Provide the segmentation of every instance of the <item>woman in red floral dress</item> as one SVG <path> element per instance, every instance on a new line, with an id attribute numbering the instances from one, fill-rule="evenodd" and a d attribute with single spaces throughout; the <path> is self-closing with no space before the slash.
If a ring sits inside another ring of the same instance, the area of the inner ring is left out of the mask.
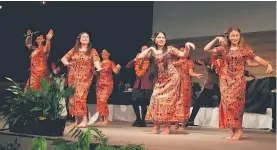
<path id="1" fill-rule="evenodd" d="M 222 55 L 222 62 L 217 70 L 219 74 L 221 98 L 220 109 L 219 128 L 230 128 L 230 135 L 225 139 L 232 140 L 239 140 L 243 134 L 242 129 L 242 121 L 243 117 L 245 100 L 246 86 L 246 80 L 244 76 L 244 72 L 245 62 L 248 63 L 250 58 L 251 59 L 268 68 L 267 69 L 266 73 L 269 74 L 273 72 L 273 69 L 270 62 L 264 60 L 258 56 L 256 56 L 250 46 L 245 44 L 242 36 L 241 35 L 241 30 L 235 26 L 231 26 L 227 31 L 224 37 L 217 37 L 205 46 L 204 51 L 214 52 Z M 221 42 L 221 46 L 216 48 L 211 48 L 217 41 Z"/>
<path id="2" fill-rule="evenodd" d="M 100 65 L 100 59 L 96 49 L 92 48 L 91 47 L 90 39 L 88 33 L 82 31 L 77 38 L 75 46 L 64 56 L 61 60 L 64 65 L 68 67 L 68 86 L 74 86 L 75 90 L 74 95 L 70 100 L 69 113 L 75 117 L 75 122 L 74 127 L 76 126 L 82 128 L 87 127 L 88 123 L 87 112 L 87 107 L 86 103 L 89 90 L 93 79 L 94 65 L 97 69 L 98 72 L 102 69 Z"/>
<path id="3" fill-rule="evenodd" d="M 30 76 L 25 87 L 25 91 L 28 89 L 26 88 L 30 88 L 33 90 L 38 91 L 42 90 L 41 88 L 40 79 L 43 78 L 47 78 L 48 69 L 47 64 L 47 60 L 50 53 L 51 45 L 51 38 L 52 38 L 54 34 L 52 29 L 51 29 L 46 36 L 46 43 L 44 46 L 43 43 L 45 40 L 43 36 L 43 35 L 38 36 L 36 39 L 37 46 L 32 46 L 31 39 L 31 30 L 29 30 L 27 31 L 27 35 L 25 43 L 28 48 L 32 50 L 33 50 L 30 57 L 31 61 Z"/>
<path id="4" fill-rule="evenodd" d="M 184 58 L 188 57 L 190 47 L 194 47 L 193 43 L 186 43 L 186 50 L 183 52 L 171 46 L 166 46 L 166 37 L 165 33 L 161 32 L 156 32 L 153 36 L 153 40 L 156 48 L 152 47 L 149 48 L 140 53 L 136 58 L 141 59 L 148 56 L 149 53 L 152 52 L 151 57 L 154 57 L 154 63 L 156 64 L 157 74 L 156 78 L 154 80 L 154 87 L 150 102 L 146 116 L 146 120 L 153 121 L 154 123 L 154 128 L 152 133 L 157 134 L 160 128 L 159 122 L 164 122 L 166 125 L 166 127 L 162 133 L 165 134 L 170 134 L 170 128 L 171 122 L 180 122 L 184 121 L 184 110 L 182 106 L 181 108 L 182 103 L 179 97 L 180 93 L 181 77 L 177 70 L 173 65 L 171 60 L 173 56 Z"/>
<path id="5" fill-rule="evenodd" d="M 186 59 L 180 59 L 177 61 L 173 62 L 173 64 L 177 69 L 179 73 L 181 76 L 181 90 L 180 99 L 182 100 L 184 109 L 184 119 L 182 122 L 181 129 L 184 129 L 186 121 L 189 119 L 190 115 L 191 101 L 192 97 L 192 93 L 191 88 L 192 90 L 191 83 L 191 77 L 195 77 L 199 78 L 199 79 L 203 77 L 203 75 L 198 73 L 194 72 L 194 65 L 191 59 L 189 57 Z M 175 129 L 178 129 L 179 127 L 179 122 L 176 122 L 175 125 Z M 180 50 L 183 51 L 185 50 L 185 47 L 181 47 Z"/>
<path id="6" fill-rule="evenodd" d="M 96 91 L 97 104 L 96 108 L 97 110 L 95 111 L 99 112 L 99 116 L 101 117 L 101 122 L 98 123 L 98 125 L 107 125 L 109 121 L 108 122 L 109 111 L 108 107 L 107 102 L 113 90 L 113 75 L 112 73 L 118 74 L 121 68 L 122 67 L 118 64 L 117 66 L 112 60 L 109 59 L 110 55 L 110 53 L 105 49 L 103 49 L 101 55 L 102 53 L 102 58 L 101 67 L 103 68 L 99 75 L 97 80 Z"/>

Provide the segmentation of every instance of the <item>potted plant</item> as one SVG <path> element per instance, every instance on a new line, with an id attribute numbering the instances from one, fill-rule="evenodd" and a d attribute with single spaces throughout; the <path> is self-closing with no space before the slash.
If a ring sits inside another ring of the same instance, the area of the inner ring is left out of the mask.
<path id="1" fill-rule="evenodd" d="M 41 78 L 41 83 L 42 91 L 33 91 L 30 87 L 25 91 L 15 82 L 10 78 L 5 78 L 15 84 L 6 89 L 12 93 L 11 97 L 7 97 L 2 112 L 6 121 L 4 127 L 9 124 L 9 130 L 12 132 L 31 134 L 53 136 L 62 136 L 65 127 L 66 119 L 61 116 L 61 112 L 65 106 L 60 102 L 63 100 L 67 100 L 73 95 L 74 91 L 74 87 L 68 87 L 63 90 L 63 86 L 62 78 L 56 78 L 50 75 L 48 80 Z"/>

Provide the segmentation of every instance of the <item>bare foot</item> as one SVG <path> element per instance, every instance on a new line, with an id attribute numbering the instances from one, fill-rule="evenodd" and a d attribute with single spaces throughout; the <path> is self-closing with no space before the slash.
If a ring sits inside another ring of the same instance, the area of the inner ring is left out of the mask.
<path id="1" fill-rule="evenodd" d="M 155 128 L 152 130 L 152 134 L 158 134 L 159 132 L 159 130 Z"/>
<path id="2" fill-rule="evenodd" d="M 235 133 L 235 130 L 234 129 L 230 129 L 232 130 L 228 131 L 228 134 L 230 134 L 230 137 L 233 137 Z"/>
<path id="3" fill-rule="evenodd" d="M 226 140 L 233 140 L 232 137 L 233 136 L 229 136 L 224 139 Z"/>
<path id="4" fill-rule="evenodd" d="M 102 122 L 101 125 L 106 126 L 109 122 L 110 121 L 106 120 Z"/>
<path id="5" fill-rule="evenodd" d="M 100 121 L 95 124 L 97 125 L 101 125 L 102 123 L 102 121 Z"/>
<path id="6" fill-rule="evenodd" d="M 241 136 L 242 138 L 243 133 L 242 129 L 238 129 L 232 138 L 232 140 L 236 140 L 236 141 L 240 140 Z"/>
<path id="7" fill-rule="evenodd" d="M 162 134 L 170 134 L 170 129 L 169 128 L 165 128 L 161 133 Z"/>
<path id="8" fill-rule="evenodd" d="M 160 129 L 160 128 L 159 124 L 155 124 L 154 122 L 154 129 L 152 131 L 153 134 L 158 134 Z"/>

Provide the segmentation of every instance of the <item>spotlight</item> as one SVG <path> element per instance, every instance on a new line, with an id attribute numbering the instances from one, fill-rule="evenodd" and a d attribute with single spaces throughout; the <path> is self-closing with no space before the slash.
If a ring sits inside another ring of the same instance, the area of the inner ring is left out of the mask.
<path id="1" fill-rule="evenodd" d="M 46 1 L 42 1 L 41 0 L 40 5 L 47 5 L 49 3 Z"/>

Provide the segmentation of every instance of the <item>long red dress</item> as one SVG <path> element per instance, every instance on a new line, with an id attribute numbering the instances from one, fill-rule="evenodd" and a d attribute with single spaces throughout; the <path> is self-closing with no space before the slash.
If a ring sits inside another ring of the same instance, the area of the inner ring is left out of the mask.
<path id="1" fill-rule="evenodd" d="M 219 128 L 242 128 L 242 122 L 244 110 L 245 101 L 246 85 L 246 80 L 244 75 L 245 65 L 245 59 L 254 59 L 255 54 L 249 46 L 244 46 L 236 51 L 232 50 L 227 50 L 223 47 L 219 47 L 216 49 L 218 53 L 221 53 L 223 57 L 222 75 L 219 76 L 220 82 L 221 101 L 220 105 L 219 124 Z"/>
<path id="2" fill-rule="evenodd" d="M 47 66 L 47 61 L 49 54 L 50 53 L 44 53 L 45 46 L 41 46 L 41 47 L 35 49 L 32 53 L 30 57 L 31 61 L 31 65 L 30 70 L 31 73 L 30 78 L 29 78 L 25 87 L 25 92 L 27 88 L 30 88 L 35 91 L 39 91 L 42 90 L 40 82 L 41 77 L 42 78 L 47 78 L 48 67 Z"/>
<path id="3" fill-rule="evenodd" d="M 184 120 L 184 114 L 183 103 L 181 99 L 179 97 L 180 95 L 181 77 L 177 70 L 174 66 L 171 60 L 169 60 L 173 58 L 169 55 L 168 58 L 168 69 L 164 71 L 163 54 L 158 54 L 154 56 L 155 58 L 154 62 L 157 65 L 158 75 L 157 79 L 154 82 L 154 86 L 153 93 L 151 97 L 150 102 L 146 116 L 146 120 L 150 121 L 169 122 L 183 122 Z M 177 49 L 169 49 L 168 52 L 174 54 L 172 55 L 177 55 L 178 51 Z"/>
<path id="4" fill-rule="evenodd" d="M 74 95 L 70 100 L 71 105 L 70 105 L 69 109 L 69 113 L 72 115 L 77 116 L 86 116 L 87 114 L 87 103 L 86 105 L 89 89 L 91 85 L 93 77 L 94 63 L 95 61 L 99 61 L 100 60 L 99 56 L 97 52 L 94 48 L 91 49 L 91 53 L 89 55 L 84 52 L 78 51 L 73 48 L 64 56 L 72 63 L 72 68 L 69 69 L 68 74 L 68 86 L 70 86 L 74 85 Z"/>
<path id="5" fill-rule="evenodd" d="M 178 61 L 174 62 L 173 62 L 181 77 L 181 87 L 180 92 L 181 90 L 180 97 L 182 104 L 183 102 L 182 106 L 184 110 L 184 119 L 187 120 L 190 116 L 191 98 L 192 98 L 191 83 L 191 78 L 189 74 L 189 70 L 192 69 L 194 69 L 194 65 L 192 61 L 189 59 L 179 59 Z"/>
<path id="6" fill-rule="evenodd" d="M 96 92 L 97 102 L 96 111 L 100 113 L 98 114 L 101 116 L 107 116 L 109 115 L 109 111 L 108 107 L 107 102 L 112 92 L 114 83 L 113 82 L 113 76 L 112 74 L 113 70 L 116 66 L 114 62 L 110 60 L 108 61 L 100 63 L 103 69 L 102 71 L 101 71 L 97 81 Z"/>

